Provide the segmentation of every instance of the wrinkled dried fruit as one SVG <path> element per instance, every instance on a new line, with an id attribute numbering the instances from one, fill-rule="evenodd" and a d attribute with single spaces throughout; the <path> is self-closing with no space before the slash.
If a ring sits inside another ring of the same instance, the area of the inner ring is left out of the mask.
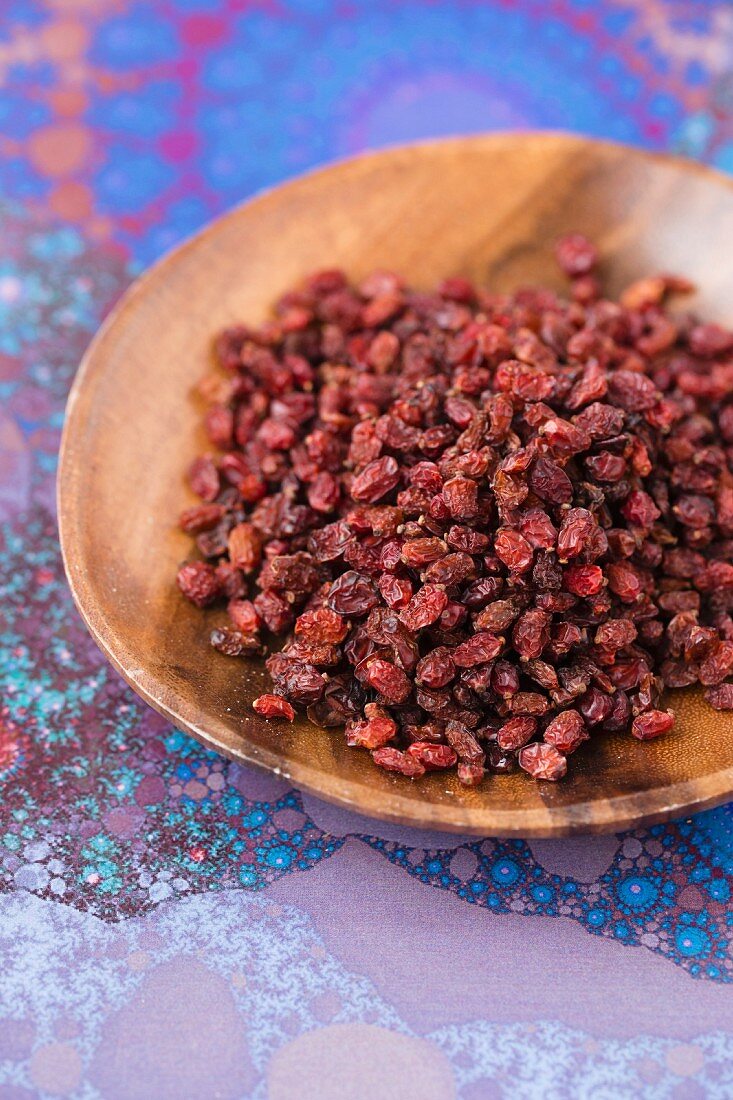
<path id="1" fill-rule="evenodd" d="M 673 727 L 675 719 L 671 711 L 651 710 L 637 716 L 632 723 L 632 735 L 639 740 L 647 740 L 655 738 L 667 732 Z"/>
<path id="2" fill-rule="evenodd" d="M 468 787 L 474 787 L 479 785 L 483 779 L 485 772 L 483 763 L 459 760 L 457 766 L 457 776 L 461 785 Z"/>
<path id="3" fill-rule="evenodd" d="M 404 703 L 410 695 L 411 688 L 410 683 L 402 669 L 380 658 L 376 658 L 368 662 L 366 673 L 366 679 L 370 686 L 392 703 Z"/>
<path id="4" fill-rule="evenodd" d="M 448 600 L 444 589 L 434 585 L 426 584 L 416 592 L 400 615 L 401 620 L 408 629 L 414 632 L 418 631 L 434 623 L 439 619 L 447 604 Z"/>
<path id="5" fill-rule="evenodd" d="M 220 595 L 220 588 L 214 568 L 210 564 L 202 562 L 191 562 L 181 567 L 177 575 L 177 583 L 182 594 L 198 607 L 202 608 L 213 602 Z"/>
<path id="6" fill-rule="evenodd" d="M 301 637 L 306 641 L 331 644 L 342 642 L 348 632 L 348 625 L 338 613 L 326 608 L 316 608 L 316 609 L 303 612 L 295 622 L 295 635 Z"/>
<path id="7" fill-rule="evenodd" d="M 559 713 L 546 727 L 543 736 L 545 742 L 553 746 L 565 755 L 569 755 L 577 749 L 582 742 L 588 739 L 589 735 L 582 717 L 577 711 L 567 710 Z"/>
<path id="8" fill-rule="evenodd" d="M 537 721 L 531 717 L 517 717 L 511 719 L 502 725 L 497 734 L 496 741 L 503 750 L 517 750 L 530 741 L 537 731 Z"/>
<path id="9" fill-rule="evenodd" d="M 716 686 L 708 688 L 705 693 L 705 699 L 715 710 L 733 710 L 733 683 L 727 682 Z"/>
<path id="10" fill-rule="evenodd" d="M 346 724 L 346 734 L 347 744 L 372 750 L 383 747 L 397 735 L 397 723 L 387 717 L 374 717 L 361 721 L 352 721 Z"/>
<path id="11" fill-rule="evenodd" d="M 501 650 L 503 643 L 503 638 L 498 638 L 489 632 L 482 632 L 474 635 L 466 641 L 457 646 L 452 652 L 452 657 L 455 665 L 462 668 L 468 668 L 490 662 Z"/>
<path id="12" fill-rule="evenodd" d="M 426 770 L 439 770 L 451 767 L 457 762 L 457 754 L 449 745 L 437 745 L 430 742 L 415 741 L 407 748 L 407 754 L 421 763 Z"/>
<path id="13" fill-rule="evenodd" d="M 536 742 L 525 746 L 519 751 L 518 760 L 520 767 L 536 779 L 556 781 L 564 777 L 567 771 L 567 758 L 551 744 L 544 744 Z"/>
<path id="14" fill-rule="evenodd" d="M 283 698 L 274 694 L 264 694 L 254 700 L 252 706 L 256 712 L 267 719 L 276 718 L 283 718 L 292 722 L 295 716 L 294 708 Z"/>
<path id="15" fill-rule="evenodd" d="M 424 684 L 430 688 L 435 689 L 444 687 L 453 680 L 456 674 L 456 665 L 451 651 L 448 647 L 442 646 L 433 650 L 418 662 L 416 673 L 416 679 L 418 683 Z"/>
<path id="16" fill-rule="evenodd" d="M 371 752 L 375 764 L 384 769 L 397 772 L 409 778 L 416 778 L 424 775 L 426 770 L 424 765 L 408 753 L 387 746 Z"/>
<path id="17" fill-rule="evenodd" d="M 224 627 L 215 629 L 210 636 L 211 646 L 224 655 L 233 657 L 246 656 L 260 656 L 263 652 L 263 647 L 257 637 L 251 634 L 247 634 Z"/>

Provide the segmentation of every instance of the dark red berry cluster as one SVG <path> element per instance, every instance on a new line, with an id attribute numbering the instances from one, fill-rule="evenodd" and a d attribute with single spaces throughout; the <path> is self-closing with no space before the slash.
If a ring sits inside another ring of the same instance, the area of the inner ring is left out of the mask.
<path id="1" fill-rule="evenodd" d="M 202 557 L 180 568 L 178 586 L 199 608 L 225 600 L 231 624 L 214 629 L 211 644 L 230 656 L 264 654 L 275 691 L 254 703 L 262 716 L 293 718 L 292 703 L 322 727 L 344 726 L 347 743 L 370 751 L 376 764 L 410 777 L 452 767 L 466 786 L 519 766 L 534 777 L 555 780 L 566 774 L 566 758 L 590 737 L 624 729 L 643 741 L 669 731 L 675 719 L 661 704 L 662 689 L 702 683 L 713 707 L 733 707 L 733 334 L 665 306 L 666 297 L 691 289 L 682 279 L 661 275 L 634 283 L 616 303 L 600 297 L 594 246 L 577 234 L 557 242 L 558 262 L 571 281 L 570 301 L 543 287 L 500 296 L 477 288 L 463 278 L 448 278 L 431 294 L 408 289 L 395 273 L 376 272 L 354 287 L 340 271 L 320 271 L 276 303 L 275 319 L 259 328 L 228 328 L 215 342 L 220 371 L 204 379 L 205 425 L 214 453 L 195 460 L 188 480 L 203 502 L 181 516 Z"/>

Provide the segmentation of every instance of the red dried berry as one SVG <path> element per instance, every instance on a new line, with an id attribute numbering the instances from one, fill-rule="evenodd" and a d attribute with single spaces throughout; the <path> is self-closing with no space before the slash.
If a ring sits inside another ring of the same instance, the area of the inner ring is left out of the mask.
<path id="1" fill-rule="evenodd" d="M 330 587 L 327 597 L 327 604 L 330 609 L 342 615 L 358 617 L 364 615 L 379 602 L 373 584 L 365 577 L 354 571 L 348 571 L 340 576 Z"/>
<path id="2" fill-rule="evenodd" d="M 366 677 L 368 684 L 392 703 L 404 703 L 409 697 L 411 690 L 410 683 L 402 669 L 380 658 L 375 658 L 368 661 L 366 672 Z"/>
<path id="3" fill-rule="evenodd" d="M 565 274 L 573 278 L 589 274 L 598 263 L 598 255 L 595 247 L 584 235 L 577 233 L 570 233 L 557 240 L 555 247 L 555 254 L 558 264 Z"/>
<path id="4" fill-rule="evenodd" d="M 513 714 L 524 716 L 541 716 L 547 713 L 550 704 L 547 698 L 543 695 L 537 692 L 522 691 L 515 694 L 511 700 L 511 708 Z"/>
<path id="5" fill-rule="evenodd" d="M 210 530 L 218 524 L 224 513 L 224 508 L 218 504 L 204 504 L 184 510 L 180 515 L 179 525 L 185 533 L 196 534 Z"/>
<path id="6" fill-rule="evenodd" d="M 312 642 L 332 644 L 337 644 L 343 640 L 348 632 L 348 625 L 340 615 L 328 608 L 319 608 L 303 612 L 295 622 L 295 635 Z"/>
<path id="7" fill-rule="evenodd" d="M 716 324 L 709 323 L 695 326 L 689 334 L 688 339 L 691 351 L 696 355 L 706 358 L 710 358 L 724 353 L 733 349 L 733 334 Z"/>
<path id="8" fill-rule="evenodd" d="M 255 634 L 261 626 L 261 621 L 252 601 L 245 599 L 233 598 L 228 604 L 227 611 L 234 627 L 241 632 L 247 634 Z"/>
<path id="9" fill-rule="evenodd" d="M 519 691 L 519 673 L 516 667 L 505 660 L 500 660 L 494 664 L 491 674 L 491 683 L 492 689 L 501 699 L 509 699 Z"/>
<path id="10" fill-rule="evenodd" d="M 253 602 L 256 613 L 262 620 L 267 628 L 275 634 L 281 634 L 291 627 L 294 617 L 291 605 L 284 597 L 273 591 L 258 593 Z"/>
<path id="11" fill-rule="evenodd" d="M 241 571 L 226 561 L 220 561 L 215 568 L 215 572 L 221 595 L 230 600 L 240 599 L 246 593 L 246 583 Z"/>
<path id="12" fill-rule="evenodd" d="M 185 564 L 181 567 L 177 575 L 177 584 L 183 595 L 198 607 L 202 608 L 212 603 L 220 595 L 220 587 L 214 568 L 208 563 L 198 561 Z"/>
<path id="13" fill-rule="evenodd" d="M 307 706 L 319 701 L 325 690 L 325 678 L 314 667 L 299 660 L 288 658 L 281 654 L 276 654 L 267 659 L 266 666 L 275 686 L 294 703 Z"/>
<path id="14" fill-rule="evenodd" d="M 632 735 L 639 740 L 650 740 L 666 733 L 673 727 L 675 720 L 673 713 L 669 711 L 651 710 L 637 716 L 632 723 Z"/>
<path id="15" fill-rule="evenodd" d="M 409 540 L 403 544 L 401 554 L 402 561 L 409 567 L 419 569 L 445 556 L 447 552 L 447 546 L 442 539 L 435 537 L 422 537 Z"/>
<path id="16" fill-rule="evenodd" d="M 395 488 L 399 480 L 399 468 L 396 460 L 391 456 L 385 456 L 368 464 L 353 480 L 351 486 L 351 496 L 355 501 L 373 503 L 385 496 Z"/>
<path id="17" fill-rule="evenodd" d="M 262 554 L 262 542 L 260 534 L 251 523 L 240 523 L 229 532 L 228 549 L 230 562 L 245 573 L 252 573 L 260 563 Z"/>
<path id="18" fill-rule="evenodd" d="M 623 603 L 633 603 L 638 601 L 643 593 L 643 583 L 639 574 L 635 567 L 625 562 L 611 563 L 606 569 L 609 587 L 612 593 L 618 596 Z"/>
<path id="19" fill-rule="evenodd" d="M 533 492 L 544 501 L 557 505 L 568 504 L 573 500 L 573 486 L 568 476 L 560 465 L 544 457 L 540 457 L 534 464 L 529 475 L 529 485 Z"/>
<path id="20" fill-rule="evenodd" d="M 516 717 L 510 719 L 502 725 L 497 734 L 496 741 L 503 750 L 517 750 L 530 741 L 537 731 L 537 720 L 531 717 Z"/>
<path id="21" fill-rule="evenodd" d="M 609 619 L 597 628 L 594 639 L 596 645 L 606 648 L 614 653 L 635 641 L 638 632 L 633 622 L 627 619 Z"/>
<path id="22" fill-rule="evenodd" d="M 566 568 L 563 573 L 563 582 L 568 591 L 583 598 L 592 596 L 600 592 L 603 588 L 604 578 L 602 569 L 596 565 L 573 565 Z"/>
<path id="23" fill-rule="evenodd" d="M 267 719 L 278 718 L 283 718 L 291 722 L 294 720 L 295 714 L 292 706 L 286 700 L 279 696 L 274 694 L 264 694 L 254 700 L 252 706 L 255 711 L 263 717 Z"/>
<path id="24" fill-rule="evenodd" d="M 550 550 L 554 548 L 558 537 L 558 531 L 549 516 L 542 509 L 534 508 L 522 513 L 519 523 L 520 533 L 532 548 Z"/>
<path id="25" fill-rule="evenodd" d="M 649 494 L 642 490 L 633 490 L 627 497 L 621 509 L 624 516 L 630 524 L 646 529 L 651 528 L 656 521 L 662 514 Z"/>
<path id="26" fill-rule="evenodd" d="M 466 520 L 472 518 L 476 513 L 478 497 L 478 486 L 474 480 L 464 477 L 455 477 L 445 482 L 442 491 L 442 497 L 452 518 L 460 520 Z"/>
<path id="27" fill-rule="evenodd" d="M 399 611 L 407 606 L 413 594 L 413 588 L 411 583 L 406 577 L 400 577 L 389 574 L 384 574 L 379 578 L 378 586 L 383 599 L 388 606 Z"/>
<path id="28" fill-rule="evenodd" d="M 456 667 L 452 652 L 448 647 L 442 646 L 434 649 L 419 661 L 416 670 L 416 679 L 418 683 L 425 684 L 428 688 L 437 689 L 444 687 L 453 680 L 456 674 Z"/>
<path id="29" fill-rule="evenodd" d="M 407 755 L 421 763 L 426 771 L 441 770 L 454 766 L 458 759 L 455 751 L 449 745 L 437 745 L 429 742 L 415 741 L 407 748 Z"/>
<path id="30" fill-rule="evenodd" d="M 564 513 L 557 539 L 557 551 L 560 562 L 565 562 L 587 552 L 594 532 L 598 525 L 592 514 L 586 508 L 571 508 Z"/>
<path id="31" fill-rule="evenodd" d="M 467 727 L 458 721 L 451 720 L 446 723 L 445 734 L 446 739 L 462 761 L 478 763 L 483 763 L 484 753 L 476 738 Z"/>
<path id="32" fill-rule="evenodd" d="M 627 465 L 625 457 L 603 451 L 585 459 L 586 470 L 592 479 L 604 483 L 614 483 L 620 481 L 624 476 L 627 470 Z"/>
<path id="33" fill-rule="evenodd" d="M 457 775 L 459 783 L 463 786 L 471 788 L 479 785 L 483 779 L 485 773 L 485 769 L 482 763 L 462 760 L 459 760 L 457 766 Z"/>
<path id="34" fill-rule="evenodd" d="M 384 769 L 397 772 L 409 778 L 416 778 L 425 774 L 425 767 L 421 762 L 408 754 L 389 746 L 380 748 L 372 752 L 372 758 L 375 764 Z"/>
<path id="35" fill-rule="evenodd" d="M 518 760 L 521 768 L 530 774 L 533 778 L 549 781 L 556 781 L 564 777 L 567 771 L 567 761 L 565 756 L 552 745 L 535 742 L 526 746 L 519 751 Z"/>
<path id="36" fill-rule="evenodd" d="M 397 733 L 397 724 L 391 719 L 387 717 L 372 717 L 365 720 L 357 720 L 347 723 L 345 732 L 348 745 L 361 747 L 371 750 L 381 748 L 394 738 Z"/>
<path id="37" fill-rule="evenodd" d="M 248 634 L 224 627 L 215 629 L 210 636 L 211 646 L 224 655 L 232 657 L 249 656 L 260 656 L 263 652 L 263 648 L 256 635 Z"/>
<path id="38" fill-rule="evenodd" d="M 540 657 L 550 640 L 549 627 L 550 617 L 547 612 L 537 609 L 533 609 L 522 614 L 515 624 L 512 633 L 512 641 L 515 649 L 521 658 L 528 660 Z"/>
<path id="39" fill-rule="evenodd" d="M 512 573 L 525 573 L 532 565 L 534 558 L 532 547 L 525 537 L 520 532 L 507 528 L 500 528 L 497 532 L 494 539 L 494 549 L 497 556 Z"/>
<path id="40" fill-rule="evenodd" d="M 418 631 L 436 622 L 446 607 L 448 601 L 445 590 L 434 585 L 426 584 L 416 592 L 400 615 L 400 619 L 407 628 L 412 631 Z"/>
<path id="41" fill-rule="evenodd" d="M 546 743 L 552 745 L 566 756 L 575 751 L 581 743 L 589 738 L 585 724 L 580 714 L 574 710 L 566 710 L 561 712 L 552 719 L 545 729 L 543 738 Z"/>
<path id="42" fill-rule="evenodd" d="M 501 650 L 503 643 L 503 639 L 488 632 L 481 632 L 457 646 L 452 652 L 453 661 L 456 666 L 462 668 L 468 668 L 489 662 L 495 658 Z"/>
<path id="43" fill-rule="evenodd" d="M 315 511 L 326 514 L 333 511 L 338 503 L 340 495 L 340 485 L 335 476 L 326 470 L 317 474 L 309 486 L 307 494 L 309 504 Z"/>
<path id="44" fill-rule="evenodd" d="M 705 692 L 705 699 L 715 710 L 733 710 L 733 683 L 727 682 L 708 688 Z"/>
<path id="45" fill-rule="evenodd" d="M 712 650 L 705 658 L 700 665 L 699 674 L 699 680 L 701 684 L 708 686 L 719 684 L 733 674 L 733 641 L 716 641 Z M 687 649 L 685 655 L 687 660 Z M 717 632 L 714 632 L 717 638 Z"/>
<path id="46" fill-rule="evenodd" d="M 188 473 L 188 481 L 193 492 L 206 501 L 214 501 L 220 490 L 220 476 L 215 464 L 210 456 L 203 456 L 196 459 L 190 467 Z"/>
<path id="47" fill-rule="evenodd" d="M 613 697 L 592 685 L 581 697 L 578 702 L 579 709 L 587 724 L 592 726 L 601 724 L 609 718 L 613 709 Z"/>

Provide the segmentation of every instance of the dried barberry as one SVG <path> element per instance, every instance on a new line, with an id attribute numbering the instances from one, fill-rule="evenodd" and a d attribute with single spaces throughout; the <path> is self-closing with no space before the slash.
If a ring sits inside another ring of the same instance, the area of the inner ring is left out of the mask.
<path id="1" fill-rule="evenodd" d="M 434 295 L 410 290 L 394 273 L 377 272 L 353 288 L 342 271 L 321 270 L 278 301 L 275 322 L 258 331 L 235 326 L 218 337 L 215 351 L 225 375 L 208 375 L 198 390 L 208 406 L 203 423 L 213 450 L 192 464 L 187 479 L 201 501 L 179 518 L 205 560 L 183 565 L 177 579 L 182 592 L 198 607 L 226 604 L 231 625 L 213 627 L 212 645 L 232 657 L 259 653 L 274 634 L 284 646 L 266 661 L 277 695 L 260 697 L 255 709 L 287 715 L 292 702 L 322 726 L 346 725 L 346 742 L 370 749 L 378 766 L 415 778 L 432 769 L 454 769 L 461 784 L 474 787 L 485 774 L 520 767 L 540 779 L 564 776 L 567 758 L 589 737 L 624 730 L 643 740 L 666 732 L 674 721 L 661 702 L 663 688 L 703 684 L 712 707 L 733 710 L 733 367 L 733 332 L 666 313 L 665 297 L 690 286 L 668 274 L 637 280 L 615 304 L 600 297 L 596 248 L 579 233 L 557 241 L 557 260 L 572 282 L 570 303 L 541 288 L 500 297 L 482 292 L 460 276 L 444 280 Z"/>
<path id="2" fill-rule="evenodd" d="M 567 769 L 567 759 L 554 745 L 535 742 L 522 748 L 519 752 L 518 759 L 521 768 L 529 773 L 533 778 L 551 781 L 556 781 L 565 776 Z"/>
<path id="3" fill-rule="evenodd" d="M 531 740 L 537 729 L 537 721 L 531 717 L 515 717 L 504 723 L 498 731 L 496 739 L 499 746 L 504 750 L 517 750 Z"/>
<path id="4" fill-rule="evenodd" d="M 420 762 L 426 770 L 440 770 L 454 766 L 458 758 L 456 753 L 449 745 L 437 745 L 429 742 L 415 741 L 407 748 L 407 755 Z"/>
<path id="5" fill-rule="evenodd" d="M 390 771 L 395 771 L 409 778 L 416 778 L 425 774 L 426 769 L 422 762 L 409 754 L 392 747 L 386 746 L 372 751 L 372 760 L 380 767 Z"/>
<path id="6" fill-rule="evenodd" d="M 202 562 L 191 562 L 181 567 L 177 575 L 177 584 L 182 594 L 198 607 L 202 608 L 212 603 L 220 594 L 220 586 L 214 569 L 210 564 Z"/>
<path id="7" fill-rule="evenodd" d="M 390 718 L 383 715 L 362 720 L 351 721 L 347 723 L 345 729 L 347 744 L 372 750 L 380 748 L 395 738 L 397 731 L 397 724 Z"/>
<path id="8" fill-rule="evenodd" d="M 277 718 L 283 718 L 291 722 L 294 720 L 295 714 L 292 706 L 283 698 L 274 694 L 264 694 L 254 700 L 252 706 L 257 713 L 266 719 Z"/>
<path id="9" fill-rule="evenodd" d="M 674 724 L 675 719 L 671 711 L 651 710 L 637 716 L 632 723 L 631 735 L 640 740 L 649 740 L 668 732 Z"/>
<path id="10" fill-rule="evenodd" d="M 555 716 L 545 729 L 543 736 L 545 742 L 552 745 L 566 755 L 569 755 L 577 749 L 581 743 L 589 738 L 585 724 L 580 714 L 574 710 L 565 710 Z"/>
<path id="11" fill-rule="evenodd" d="M 211 645 L 221 653 L 227 656 L 237 657 L 242 656 L 261 656 L 264 648 L 256 636 L 224 627 L 213 630 L 210 636 Z"/>

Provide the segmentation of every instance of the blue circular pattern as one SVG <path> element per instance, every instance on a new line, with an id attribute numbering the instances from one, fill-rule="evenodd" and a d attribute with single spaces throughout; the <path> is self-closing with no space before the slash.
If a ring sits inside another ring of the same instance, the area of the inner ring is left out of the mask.
<path id="1" fill-rule="evenodd" d="M 675 945 L 680 954 L 688 958 L 703 956 L 709 952 L 710 946 L 710 938 L 700 929 L 689 926 L 680 926 L 675 933 Z"/>
<path id="2" fill-rule="evenodd" d="M 506 858 L 497 861 L 491 868 L 491 876 L 494 883 L 500 886 L 512 886 L 519 880 L 521 872 L 519 865 L 514 861 Z"/>
<path id="3" fill-rule="evenodd" d="M 659 891 L 650 880 L 636 876 L 629 876 L 619 883 L 617 890 L 620 902 L 633 910 L 641 911 L 648 908 L 655 903 L 659 895 Z"/>
<path id="4" fill-rule="evenodd" d="M 268 866 L 280 870 L 287 869 L 293 861 L 295 852 L 293 848 L 288 845 L 277 845 L 265 851 L 258 849 L 257 854 Z"/>

